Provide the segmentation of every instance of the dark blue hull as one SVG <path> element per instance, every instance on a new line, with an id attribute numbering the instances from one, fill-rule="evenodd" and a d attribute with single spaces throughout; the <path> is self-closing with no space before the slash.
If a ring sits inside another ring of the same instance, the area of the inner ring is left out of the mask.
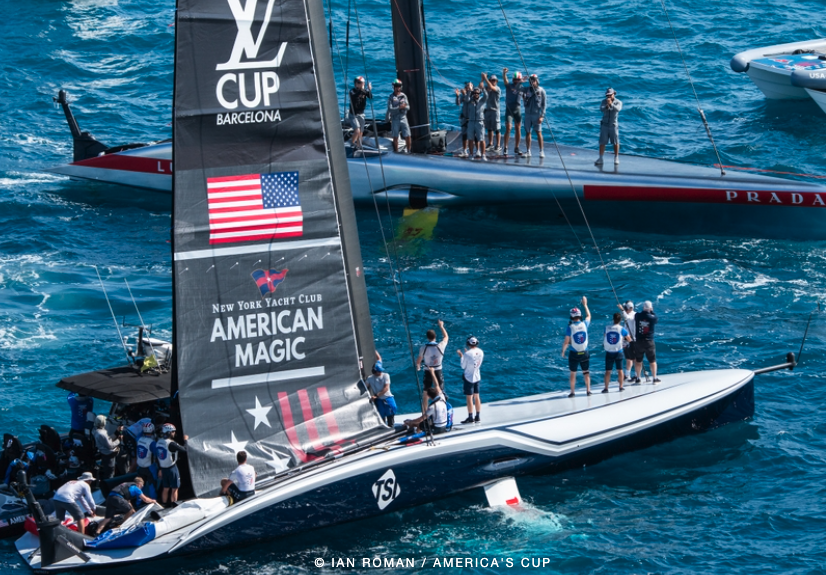
<path id="1" fill-rule="evenodd" d="M 641 449 L 688 435 L 710 430 L 725 424 L 750 418 L 754 412 L 754 385 L 752 380 L 735 392 L 707 406 L 632 435 L 564 456 L 552 457 L 503 447 L 480 450 L 470 450 L 448 456 L 391 465 L 396 484 L 381 487 L 396 496 L 384 509 L 380 509 L 371 488 L 384 474 L 385 470 L 359 474 L 275 504 L 202 537 L 177 552 L 187 553 L 235 545 L 348 522 L 423 504 L 480 486 L 505 476 L 522 476 L 530 474 L 552 474 L 596 463 L 620 454 Z"/>

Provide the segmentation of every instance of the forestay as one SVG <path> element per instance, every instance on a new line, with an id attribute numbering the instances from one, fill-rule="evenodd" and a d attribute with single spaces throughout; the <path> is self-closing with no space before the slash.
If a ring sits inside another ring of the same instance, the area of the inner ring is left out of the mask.
<path id="1" fill-rule="evenodd" d="M 351 196 L 320 2 L 313 0 L 179 0 L 177 21 L 174 111 L 174 284 L 176 371 L 183 430 L 189 436 L 188 459 L 196 495 L 211 493 L 235 465 L 235 452 L 245 449 L 260 478 L 347 448 L 365 436 L 385 430 L 359 385 L 366 363 L 372 364 L 374 349 Z"/>

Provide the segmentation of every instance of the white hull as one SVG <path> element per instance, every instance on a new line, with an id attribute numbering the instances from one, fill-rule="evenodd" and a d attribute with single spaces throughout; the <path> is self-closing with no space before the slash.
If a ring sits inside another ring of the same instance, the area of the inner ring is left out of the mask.
<path id="1" fill-rule="evenodd" d="M 778 69 L 753 63 L 748 68 L 747 74 L 753 82 L 764 94 L 768 99 L 788 100 L 804 100 L 809 99 L 805 89 L 792 86 L 790 81 L 791 71 Z"/>
<path id="2" fill-rule="evenodd" d="M 434 444 L 402 445 L 393 440 L 319 465 L 293 477 L 272 480 L 270 485 L 260 486 L 256 496 L 222 510 L 202 520 L 159 537 L 141 547 L 103 551 L 86 548 L 86 559 L 74 556 L 44 568 L 49 571 L 63 571 L 121 564 L 226 546 L 239 534 L 246 540 L 275 537 L 291 532 L 395 511 L 468 489 L 480 487 L 505 477 L 545 471 L 559 471 L 713 426 L 710 413 L 716 418 L 737 406 L 739 419 L 750 416 L 753 371 L 734 369 L 664 375 L 660 385 L 644 384 L 618 391 L 614 382 L 610 393 L 600 394 L 601 385 L 596 385 L 592 396 L 586 396 L 583 389 L 572 399 L 564 391 L 485 404 L 483 425 L 456 425 L 450 433 L 436 437 Z M 19 553 L 35 569 L 41 569 L 38 538 L 28 533 L 15 543 Z M 376 486 L 392 476 L 397 497 L 382 500 Z M 455 421 L 462 420 L 467 414 L 465 409 L 455 408 Z M 439 490 L 428 496 L 427 486 L 432 485 Z M 307 516 L 319 516 L 310 523 Z M 454 468 L 462 460 L 464 468 Z"/>

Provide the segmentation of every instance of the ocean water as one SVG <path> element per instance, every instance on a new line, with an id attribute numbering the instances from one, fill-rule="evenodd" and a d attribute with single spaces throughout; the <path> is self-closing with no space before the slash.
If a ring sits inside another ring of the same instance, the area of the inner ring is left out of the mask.
<path id="1" fill-rule="evenodd" d="M 186 574 L 411 572 L 678 573 L 826 573 L 823 535 L 826 530 L 826 418 L 823 414 L 824 318 L 815 312 L 799 369 L 760 376 L 756 381 L 756 414 L 751 420 L 558 475 L 519 480 L 527 508 L 519 513 L 486 510 L 481 494 L 470 493 L 380 518 L 168 563 L 168 570 Z M 41 422 L 67 427 L 66 395 L 53 386 L 62 375 L 117 364 L 124 356 L 95 270 L 100 271 L 118 323 L 138 323 L 127 280 L 143 319 L 158 337 L 171 337 L 170 198 L 162 195 L 72 181 L 40 171 L 71 159 L 71 142 L 61 110 L 50 105 L 59 88 L 68 89 L 80 125 L 110 144 L 170 137 L 174 3 L 142 0 L 43 0 L 5 4 L 0 52 L 0 429 L 31 440 Z M 582 247 L 566 227 L 550 225 L 541 214 L 519 217 L 489 209 L 418 213 L 411 221 L 360 210 L 358 217 L 376 340 L 393 378 L 394 394 L 405 412 L 416 408 L 415 386 L 389 263 L 399 268 L 414 342 L 441 317 L 451 336 L 448 357 L 472 333 L 485 351 L 483 401 L 567 387 L 567 366 L 558 357 L 568 309 L 587 294 L 597 334 L 615 308 L 614 297 L 594 247 Z M 781 362 L 787 351 L 798 351 L 807 319 L 826 293 L 826 242 L 792 242 L 734 238 L 666 237 L 598 230 L 593 231 L 619 299 L 652 300 L 660 316 L 658 352 L 661 372 L 723 367 L 761 367 Z M 624 151 L 704 164 L 716 162 L 659 2 L 502 1 L 530 71 L 538 73 L 549 95 L 549 120 L 560 143 L 596 147 L 598 105 L 605 88 L 612 85 L 626 104 L 621 116 Z M 823 176 L 826 117 L 813 102 L 769 103 L 749 80 L 727 68 L 732 54 L 753 47 L 825 36 L 821 1 L 666 2 L 724 164 Z M 456 122 L 451 89 L 483 72 L 520 69 L 518 54 L 497 3 L 441 3 L 425 0 L 440 123 Z M 345 45 L 348 2 L 332 1 L 339 87 L 356 74 L 366 74 L 380 95 L 394 77 L 388 2 L 362 0 L 358 5 L 366 62 L 362 58 L 352 3 L 350 45 Z M 0 542 L 0 573 L 25 572 L 9 540 Z M 459 365 L 450 362 L 448 388 L 458 395 Z M 425 228 L 422 239 L 403 240 L 406 227 Z M 381 233 L 398 238 L 387 252 Z M 415 567 L 389 566 L 412 559 Z"/>

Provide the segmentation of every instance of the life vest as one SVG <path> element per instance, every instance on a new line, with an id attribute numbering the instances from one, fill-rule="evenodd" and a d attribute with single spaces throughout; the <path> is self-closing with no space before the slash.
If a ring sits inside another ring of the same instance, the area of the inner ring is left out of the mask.
<path id="1" fill-rule="evenodd" d="M 157 441 L 156 446 L 156 454 L 160 467 L 163 469 L 171 468 L 177 463 L 177 452 L 171 452 L 169 448 L 170 444 L 173 443 L 170 439 L 164 438 Z"/>
<path id="2" fill-rule="evenodd" d="M 136 458 L 138 467 L 147 468 L 152 464 L 153 450 L 154 444 L 155 442 L 153 438 L 149 436 L 143 436 L 138 439 L 137 443 Z"/>
<path id="3" fill-rule="evenodd" d="M 441 369 L 442 365 L 442 360 L 444 353 L 439 347 L 437 342 L 426 342 L 423 357 L 424 365 L 427 367 L 432 367 L 435 369 Z"/>
<path id="4" fill-rule="evenodd" d="M 570 325 L 571 337 L 571 346 L 574 351 L 579 352 L 583 352 L 587 351 L 588 345 L 588 332 L 585 322 L 579 321 L 581 322 L 574 323 Z"/>
<path id="5" fill-rule="evenodd" d="M 622 331 L 624 328 L 619 324 L 615 324 L 610 326 L 606 327 L 604 337 L 604 348 L 606 352 L 610 352 L 612 353 L 621 351 L 623 347 L 623 342 Z"/>
<path id="6" fill-rule="evenodd" d="M 110 495 L 114 495 L 119 496 L 129 501 L 133 498 L 129 491 L 132 486 L 138 487 L 137 484 L 133 482 L 126 482 L 122 483 L 115 487 L 110 491 Z"/>

